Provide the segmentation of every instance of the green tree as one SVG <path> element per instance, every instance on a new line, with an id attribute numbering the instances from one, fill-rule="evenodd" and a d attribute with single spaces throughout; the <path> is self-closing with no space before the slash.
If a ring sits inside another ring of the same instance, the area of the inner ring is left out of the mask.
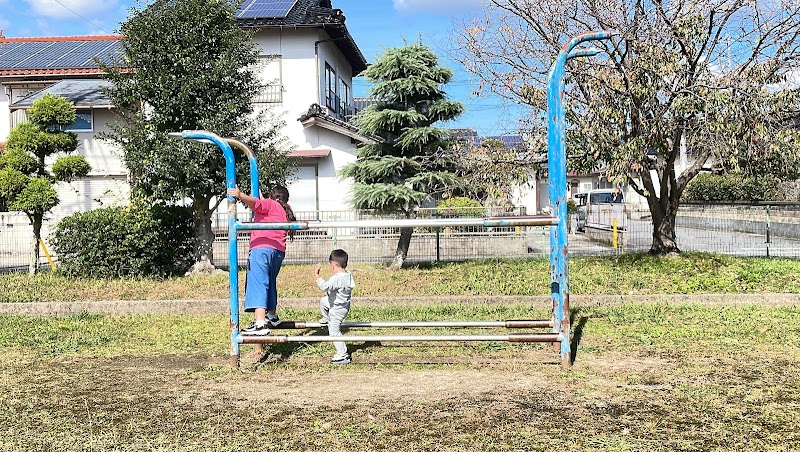
<path id="1" fill-rule="evenodd" d="M 439 66 L 436 55 L 420 42 L 400 48 L 387 49 L 363 74 L 372 83 L 371 94 L 380 102 L 365 109 L 356 119 L 362 134 L 383 138 L 380 143 L 359 146 L 357 161 L 343 168 L 340 175 L 354 179 L 352 202 L 356 209 L 374 209 L 387 213 L 399 213 L 408 218 L 413 217 L 415 210 L 424 200 L 438 196 L 444 191 L 460 183 L 453 170 L 453 162 L 446 158 L 441 158 L 440 149 L 448 146 L 448 135 L 445 130 L 435 127 L 435 123 L 455 119 L 464 109 L 460 103 L 446 99 L 446 95 L 441 86 L 449 82 L 452 77 L 451 70 Z M 392 267 L 401 268 L 407 256 L 413 228 L 402 228 Z"/>
<path id="2" fill-rule="evenodd" d="M 491 0 L 487 17 L 466 25 L 459 33 L 462 60 L 479 79 L 484 88 L 531 107 L 534 131 L 546 128 L 546 101 L 544 93 L 549 67 L 564 43 L 577 34 L 594 30 L 613 29 L 622 33 L 618 39 L 593 43 L 605 50 L 608 58 L 572 59 L 567 70 L 569 87 L 564 101 L 567 110 L 569 167 L 574 170 L 602 169 L 615 183 L 626 183 L 647 200 L 653 221 L 651 253 L 664 254 L 679 251 L 675 235 L 676 217 L 682 192 L 704 166 L 715 165 L 729 171 L 796 177 L 800 161 L 798 130 L 790 126 L 798 116 L 798 87 L 783 85 L 800 53 L 800 3 L 771 0 L 754 2 L 697 0 L 681 2 L 622 0 L 602 3 L 597 1 Z"/>
<path id="3" fill-rule="evenodd" d="M 146 7 L 139 2 L 121 28 L 124 56 L 113 65 L 105 67 L 107 78 L 113 83 L 107 94 L 121 113 L 120 119 L 105 136 L 121 147 L 124 161 L 132 176 L 134 196 L 143 196 L 155 201 L 176 202 L 188 198 L 192 202 L 196 242 L 193 272 L 213 270 L 211 217 L 214 211 L 225 198 L 225 164 L 222 152 L 216 146 L 169 139 L 167 133 L 190 129 L 211 131 L 222 137 L 235 137 L 253 149 L 259 161 L 259 173 L 264 187 L 268 189 L 270 183 L 283 183 L 293 169 L 287 157 L 287 140 L 279 133 L 284 122 L 274 119 L 266 109 L 255 113 L 251 100 L 265 88 L 257 73 L 260 69 L 258 48 L 252 39 L 252 33 L 238 26 L 234 15 L 237 5 L 221 0 L 157 0 Z M 236 150 L 238 179 L 242 190 L 248 190 L 247 159 Z"/>
<path id="4" fill-rule="evenodd" d="M 495 139 L 489 139 L 482 142 L 480 146 L 468 145 L 463 151 L 453 151 L 461 154 L 459 158 L 454 158 L 458 164 L 459 174 L 463 177 L 464 187 L 462 191 L 471 196 L 475 197 L 488 205 L 500 207 L 510 211 L 514 206 L 514 197 L 520 187 L 528 183 L 530 177 L 530 173 L 534 168 L 530 161 L 522 159 L 527 153 L 518 149 L 506 147 L 502 141 Z"/>
<path id="5" fill-rule="evenodd" d="M 10 131 L 5 151 L 0 157 L 0 196 L 9 209 L 24 212 L 30 220 L 33 227 L 32 257 L 29 270 L 32 275 L 38 271 L 40 264 L 39 244 L 41 239 L 41 231 L 46 214 L 60 202 L 54 183 L 67 182 L 86 176 L 92 168 L 82 156 L 74 155 L 62 156 L 52 163 L 52 174 L 47 168 L 46 159 L 56 154 L 74 152 L 78 144 L 76 134 L 60 130 L 75 121 L 76 114 L 72 104 L 65 99 L 47 94 L 40 99 L 34 102 L 28 113 L 29 121 L 20 124 Z"/>

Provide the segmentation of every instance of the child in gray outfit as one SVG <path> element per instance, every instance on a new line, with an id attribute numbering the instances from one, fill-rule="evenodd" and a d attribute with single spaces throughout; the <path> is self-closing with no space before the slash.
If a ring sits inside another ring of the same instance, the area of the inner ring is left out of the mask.
<path id="1" fill-rule="evenodd" d="M 321 298 L 320 303 L 321 318 L 319 323 L 328 324 L 329 336 L 341 336 L 340 325 L 349 312 L 352 291 L 355 286 L 352 274 L 346 271 L 348 260 L 348 255 L 344 250 L 336 249 L 331 252 L 329 259 L 329 264 L 332 275 L 327 281 L 320 277 L 320 265 L 318 264 L 315 271 L 315 282 L 321 290 L 326 291 L 326 295 Z M 351 360 L 344 342 L 333 342 L 336 352 L 331 360 L 331 364 L 349 364 Z"/>

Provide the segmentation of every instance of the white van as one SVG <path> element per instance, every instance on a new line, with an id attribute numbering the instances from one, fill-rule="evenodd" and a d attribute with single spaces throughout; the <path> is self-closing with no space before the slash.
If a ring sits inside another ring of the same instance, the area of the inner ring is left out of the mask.
<path id="1" fill-rule="evenodd" d="M 577 193 L 572 197 L 578 208 L 577 231 L 584 232 L 587 227 L 603 229 L 612 229 L 616 218 L 617 229 L 622 230 L 626 229 L 626 217 L 627 209 L 623 197 L 622 191 L 618 189 L 599 189 L 586 192 Z"/>

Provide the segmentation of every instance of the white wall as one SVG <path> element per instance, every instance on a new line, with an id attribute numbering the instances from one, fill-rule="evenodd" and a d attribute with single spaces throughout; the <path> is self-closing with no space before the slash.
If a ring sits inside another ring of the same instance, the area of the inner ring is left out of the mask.
<path id="1" fill-rule="evenodd" d="M 331 154 L 327 158 L 302 160 L 298 164 L 303 167 L 293 176 L 304 180 L 289 181 L 290 197 L 297 200 L 296 210 L 306 210 L 314 204 L 312 197 L 317 197 L 318 210 L 351 210 L 349 199 L 351 182 L 338 180 L 337 173 L 342 166 L 355 160 L 356 145 L 350 138 L 335 132 L 315 126 L 305 128 L 297 119 L 307 112 L 311 104 L 325 105 L 324 69 L 326 62 L 336 70 L 337 76 L 350 86 L 352 95 L 352 68 L 333 42 L 325 41 L 331 38 L 324 31 L 311 29 L 294 29 L 290 30 L 265 30 L 258 32 L 254 38 L 263 55 L 281 55 L 281 64 L 270 64 L 262 76 L 263 80 L 279 80 L 283 87 L 283 103 L 271 106 L 276 115 L 281 115 L 287 124 L 283 131 L 295 150 L 330 150 Z M 318 174 L 315 184 L 305 179 L 312 176 L 314 166 Z M 275 72 L 278 67 L 281 73 Z"/>
<path id="2" fill-rule="evenodd" d="M 261 55 L 279 55 L 281 59 L 279 66 L 281 74 L 274 74 L 275 65 L 270 65 L 267 74 L 263 75 L 261 79 L 272 80 L 277 80 L 283 85 L 283 102 L 279 105 L 272 105 L 275 114 L 282 117 L 286 123 L 284 133 L 297 148 L 307 144 L 302 126 L 297 120 L 300 116 L 308 111 L 309 106 L 315 103 L 319 103 L 319 94 L 315 88 L 318 84 L 318 74 L 315 69 L 314 42 L 319 39 L 316 31 L 312 29 L 299 29 L 288 32 L 281 30 L 263 30 L 258 32 L 254 38 L 255 43 L 259 46 Z"/>
<path id="3" fill-rule="evenodd" d="M 7 87 L 3 86 L 0 89 L 0 142 L 5 142 L 10 131 L 10 123 L 11 123 L 9 106 L 10 104 L 10 100 L 8 96 L 8 91 Z"/>

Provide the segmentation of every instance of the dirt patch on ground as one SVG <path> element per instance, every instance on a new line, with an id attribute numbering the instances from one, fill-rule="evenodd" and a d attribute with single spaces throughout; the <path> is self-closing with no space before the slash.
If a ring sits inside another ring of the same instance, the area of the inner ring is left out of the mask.
<path id="1" fill-rule="evenodd" d="M 401 404 L 412 403 L 428 405 L 457 400 L 494 399 L 513 401 L 522 395 L 570 391 L 556 355 L 545 346 L 510 358 L 498 358 L 443 357 L 421 359 L 411 356 L 395 355 L 378 362 L 370 362 L 368 357 L 348 366 L 329 366 L 321 358 L 295 357 L 283 362 L 270 362 L 269 354 L 257 362 L 252 357 L 242 359 L 241 370 L 235 371 L 228 368 L 228 356 L 188 355 L 168 355 L 92 360 L 90 367 L 85 360 L 62 360 L 54 370 L 77 375 L 90 373 L 99 381 L 127 381 L 126 392 L 137 394 L 148 387 L 165 391 L 182 402 L 224 400 L 239 408 L 274 404 L 277 399 L 283 407 L 342 409 L 355 406 L 371 406 L 377 403 Z M 600 397 L 619 386 L 618 376 L 630 373 L 645 374 L 662 374 L 675 366 L 666 359 L 619 355 L 600 359 L 590 356 L 578 363 L 573 370 L 578 373 L 591 372 L 594 376 L 591 388 L 592 397 Z M 643 388 L 650 390 L 664 389 L 652 385 L 642 384 Z"/>

